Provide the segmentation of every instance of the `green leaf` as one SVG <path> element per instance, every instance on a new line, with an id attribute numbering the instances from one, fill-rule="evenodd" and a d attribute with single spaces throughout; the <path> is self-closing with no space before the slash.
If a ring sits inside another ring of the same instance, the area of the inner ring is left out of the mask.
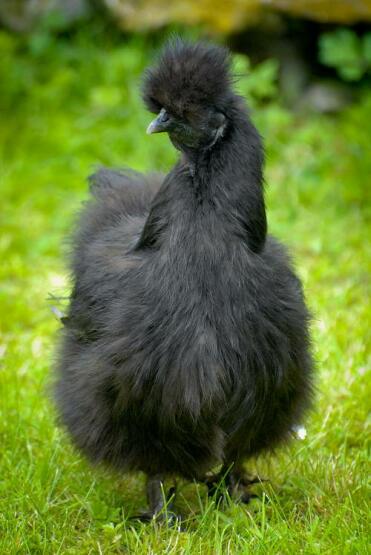
<path id="1" fill-rule="evenodd" d="M 356 81 L 362 78 L 367 68 L 367 57 L 370 55 L 369 50 L 371 48 L 367 39 L 365 43 L 360 39 L 355 32 L 349 29 L 339 29 L 330 33 L 324 33 L 319 40 L 319 60 L 325 65 L 335 68 L 338 73 L 344 80 L 351 81 Z"/>
<path id="2" fill-rule="evenodd" d="M 236 86 L 239 93 L 247 98 L 253 104 L 260 101 L 272 99 L 276 96 L 278 91 L 277 82 L 279 63 L 276 59 L 269 59 L 251 68 L 249 57 L 239 54 L 233 56 L 233 72 L 237 79 Z"/>

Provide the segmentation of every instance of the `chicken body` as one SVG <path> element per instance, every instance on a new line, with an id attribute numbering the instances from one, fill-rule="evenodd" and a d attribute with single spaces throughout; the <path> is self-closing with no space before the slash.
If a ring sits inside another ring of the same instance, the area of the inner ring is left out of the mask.
<path id="1" fill-rule="evenodd" d="M 300 282 L 293 271 L 284 247 L 267 234 L 262 181 L 263 154 L 260 139 L 238 97 L 232 96 L 217 124 L 224 126 L 210 148 L 182 145 L 182 158 L 166 177 L 102 170 L 92 177 L 92 198 L 83 212 L 75 239 L 72 264 L 73 290 L 66 327 L 63 331 L 57 370 L 56 397 L 61 417 L 76 445 L 94 461 L 108 464 L 122 471 L 140 470 L 151 476 L 174 474 L 198 480 L 219 463 L 238 465 L 246 459 L 278 444 L 289 437 L 292 427 L 299 422 L 311 399 L 312 365 L 309 345 L 308 316 Z M 179 131 L 172 140 L 179 147 Z"/>
<path id="2" fill-rule="evenodd" d="M 192 205 L 187 213 L 186 200 L 174 212 L 163 246 L 134 249 L 148 217 L 153 190 L 144 178 L 103 170 L 93 178 L 95 199 L 86 210 L 78 236 L 73 266 L 76 280 L 62 346 L 57 394 L 63 417 L 76 443 L 95 461 L 107 462 L 122 470 L 135 469 L 149 473 L 174 473 L 196 478 L 222 461 L 232 462 L 272 447 L 289 434 L 291 427 L 299 421 L 306 397 L 311 360 L 305 351 L 300 355 L 307 340 L 305 311 L 300 284 L 290 269 L 286 254 L 277 242 L 269 237 L 261 254 L 253 254 L 242 240 L 230 238 L 213 206 Z M 176 185 L 190 178 L 180 165 L 175 171 Z"/>

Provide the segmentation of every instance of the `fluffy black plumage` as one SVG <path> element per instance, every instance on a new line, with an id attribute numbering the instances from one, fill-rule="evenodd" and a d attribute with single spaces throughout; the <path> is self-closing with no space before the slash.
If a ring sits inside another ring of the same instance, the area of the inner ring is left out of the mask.
<path id="1" fill-rule="evenodd" d="M 143 98 L 150 111 L 157 113 L 164 107 L 173 113 L 183 116 L 186 111 L 199 108 L 203 105 L 213 106 L 221 110 L 228 103 L 232 94 L 231 85 L 232 81 L 230 72 L 229 53 L 224 49 L 202 43 L 185 43 L 180 40 L 174 40 L 163 51 L 156 66 L 147 70 L 145 77 L 143 89 Z"/>
<path id="2" fill-rule="evenodd" d="M 91 177 L 92 198 L 83 211 L 74 242 L 72 265 L 73 291 L 57 365 L 56 398 L 61 417 L 77 446 L 95 462 L 104 462 L 122 471 L 141 470 L 151 477 L 173 474 L 200 479 L 218 463 L 239 465 L 244 460 L 284 441 L 309 405 L 311 395 L 312 363 L 309 346 L 308 316 L 299 279 L 295 276 L 285 249 L 267 233 L 262 177 L 263 151 L 260 137 L 250 120 L 242 99 L 233 92 L 227 51 L 204 43 L 190 44 L 177 40 L 166 47 L 156 67 L 147 71 L 142 91 L 148 109 L 160 113 L 148 132 L 167 131 L 175 146 L 183 153 L 180 160 L 166 177 L 103 169 Z"/>

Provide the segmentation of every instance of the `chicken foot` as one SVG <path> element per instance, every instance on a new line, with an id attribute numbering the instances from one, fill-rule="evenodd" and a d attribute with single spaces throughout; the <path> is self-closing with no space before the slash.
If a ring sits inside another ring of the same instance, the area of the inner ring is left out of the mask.
<path id="1" fill-rule="evenodd" d="M 258 498 L 258 495 L 251 493 L 250 489 L 252 485 L 266 481 L 258 476 L 250 477 L 241 469 L 241 467 L 230 465 L 223 465 L 222 469 L 218 473 L 205 478 L 204 483 L 207 485 L 209 498 L 215 495 L 218 502 L 225 499 L 225 495 L 221 487 L 222 482 L 224 481 L 227 491 L 231 499 L 247 504 L 254 498 Z"/>

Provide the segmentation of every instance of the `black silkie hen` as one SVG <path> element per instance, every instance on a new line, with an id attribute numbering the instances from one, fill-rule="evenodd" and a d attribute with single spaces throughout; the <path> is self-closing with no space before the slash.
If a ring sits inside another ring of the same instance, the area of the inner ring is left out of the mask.
<path id="1" fill-rule="evenodd" d="M 171 475 L 204 481 L 206 473 L 221 463 L 232 493 L 248 484 L 240 471 L 243 461 L 286 440 L 311 402 L 312 369 L 308 330 L 308 316 L 299 279 L 295 276 L 284 248 L 268 235 L 262 183 L 263 150 L 260 138 L 247 113 L 243 100 L 232 91 L 228 53 L 224 49 L 203 43 L 189 44 L 179 40 L 168 44 L 155 67 L 146 73 L 143 90 L 144 102 L 157 116 L 148 129 L 148 133 L 167 132 L 174 146 L 182 153 L 179 161 L 166 177 L 102 169 L 91 178 L 92 198 L 83 212 L 75 238 L 72 264 L 73 290 L 57 364 L 56 398 L 61 418 L 76 444 L 92 461 L 105 463 L 121 471 L 140 470 L 148 475 L 149 516 L 162 509 L 161 480 Z"/>

